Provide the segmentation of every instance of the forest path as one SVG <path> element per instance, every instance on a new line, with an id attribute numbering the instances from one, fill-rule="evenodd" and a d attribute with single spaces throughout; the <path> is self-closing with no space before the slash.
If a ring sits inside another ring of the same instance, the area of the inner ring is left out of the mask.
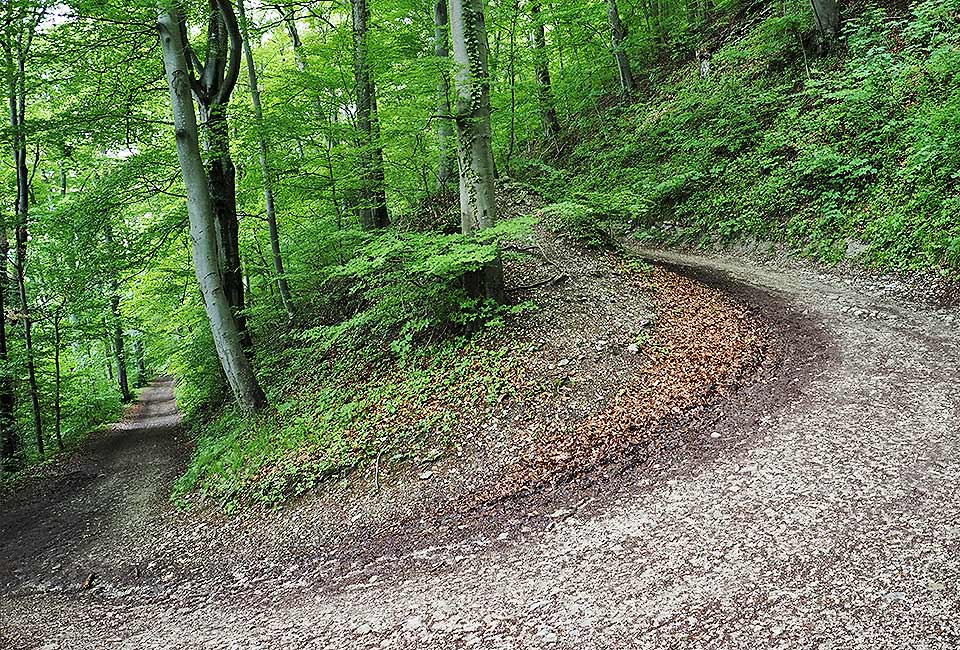
<path id="1" fill-rule="evenodd" d="M 199 592 L 174 579 L 171 589 L 84 595 L 20 594 L 0 602 L 0 623 L 17 648 L 486 648 L 785 648 L 944 649 L 960 647 L 960 347 L 956 332 L 957 312 L 908 306 L 856 289 L 839 279 L 805 271 L 756 268 L 734 260 L 648 252 L 663 262 L 692 268 L 731 293 L 749 287 L 773 298 L 756 303 L 759 314 L 774 317 L 775 303 L 819 329 L 829 353 L 812 354 L 808 341 L 788 341 L 783 381 L 798 387 L 717 419 L 707 436 L 713 456 L 671 460 L 671 467 L 624 472 L 598 502 L 510 518 L 487 514 L 484 528 L 467 528 L 462 538 L 427 537 L 417 547 L 382 550 L 351 564 L 320 561 L 309 569 L 311 553 L 288 550 L 271 564 L 253 568 L 221 588 L 206 582 Z"/>
<path id="2" fill-rule="evenodd" d="M 90 582 L 120 581 L 136 575 L 142 555 L 156 545 L 168 510 L 170 485 L 182 470 L 185 450 L 171 379 L 163 377 L 149 384 L 121 421 L 94 435 L 83 447 L 3 499 L 0 511 L 0 594 L 19 595 L 40 592 L 70 591 L 94 577 Z"/>

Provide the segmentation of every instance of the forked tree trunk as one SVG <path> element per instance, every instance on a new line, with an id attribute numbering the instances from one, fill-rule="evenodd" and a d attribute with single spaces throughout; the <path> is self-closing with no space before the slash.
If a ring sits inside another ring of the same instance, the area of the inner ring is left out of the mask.
<path id="1" fill-rule="evenodd" d="M 456 117 L 458 144 L 461 219 L 462 233 L 468 235 L 493 226 L 497 217 L 494 162 L 492 151 L 488 62 L 488 48 L 482 0 L 450 0 L 450 20 L 455 66 L 455 82 L 457 94 Z M 487 297 L 503 303 L 505 294 L 502 263 L 499 256 L 481 270 L 465 278 L 467 292 L 476 297 Z"/>
<path id="2" fill-rule="evenodd" d="M 438 157 L 437 177 L 438 185 L 441 191 L 449 189 L 452 183 L 456 183 L 456 152 L 450 106 L 449 43 L 449 22 L 447 0 L 435 0 L 433 8 L 434 32 L 434 51 L 440 72 L 437 87 L 437 118 Z"/>
<path id="3" fill-rule="evenodd" d="M 838 0 L 810 0 L 814 16 L 818 39 L 818 48 L 821 55 L 828 53 L 833 47 L 840 35 L 841 20 Z"/>
<path id="4" fill-rule="evenodd" d="M 256 67 L 251 48 L 244 4 L 243 0 L 238 0 L 237 5 L 243 41 L 243 46 L 248 75 L 251 99 L 257 131 L 259 160 L 263 177 L 263 188 L 266 216 L 270 240 L 273 265 L 276 275 L 276 281 L 283 306 L 287 314 L 288 321 L 293 321 L 296 315 L 291 293 L 286 279 L 279 238 L 271 172 L 268 162 L 268 151 L 266 138 L 263 132 L 263 113 Z"/>
<path id="5" fill-rule="evenodd" d="M 166 77 L 171 101 L 177 150 L 186 192 L 194 268 L 199 285 L 217 353 L 226 378 L 240 407 L 249 412 L 258 411 L 266 405 L 266 399 L 242 347 L 240 332 L 223 289 L 219 270 L 211 200 L 200 150 L 196 115 L 192 100 L 189 71 L 187 65 L 179 9 L 175 6 L 161 9 L 158 20 Z"/>
<path id="6" fill-rule="evenodd" d="M 632 94 L 635 90 L 635 83 L 625 45 L 627 33 L 621 22 L 616 0 L 606 0 L 608 24 L 610 29 L 612 50 L 618 72 L 621 89 L 624 94 Z"/>
<path id="7" fill-rule="evenodd" d="M 376 99 L 376 89 L 370 70 L 367 40 L 367 28 L 369 13 L 365 0 L 351 0 L 352 16 L 353 56 L 355 83 L 357 125 L 362 135 L 360 168 L 361 182 L 361 197 L 360 216 L 362 226 L 367 229 L 383 228 L 389 225 L 385 193 L 385 174 Z"/>
<path id="8" fill-rule="evenodd" d="M 538 84 L 538 97 L 544 136 L 547 141 L 555 139 L 560 131 L 552 88 L 549 66 L 549 58 L 546 46 L 545 30 L 539 0 L 533 0 L 530 6 L 531 17 L 533 22 L 533 55 L 535 72 Z"/>

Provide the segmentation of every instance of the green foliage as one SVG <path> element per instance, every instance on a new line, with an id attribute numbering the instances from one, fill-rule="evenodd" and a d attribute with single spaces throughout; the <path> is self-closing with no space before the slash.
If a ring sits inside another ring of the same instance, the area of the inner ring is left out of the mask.
<path id="1" fill-rule="evenodd" d="M 564 178 L 561 192 L 548 175 L 530 174 L 531 184 L 544 187 L 555 204 L 550 210 L 569 230 L 594 243 L 617 222 L 636 227 L 638 237 L 666 242 L 709 243 L 747 236 L 784 243 L 799 253 L 833 263 L 843 260 L 849 239 L 862 240 L 868 248 L 859 261 L 882 268 L 937 268 L 957 274 L 960 221 L 957 215 L 960 138 L 960 27 L 954 2 L 923 1 L 913 4 L 909 16 L 892 18 L 880 6 L 846 16 L 843 52 L 822 61 L 803 49 L 809 17 L 808 2 L 791 2 L 742 21 L 750 26 L 742 39 L 731 39 L 714 53 L 711 77 L 701 80 L 691 65 L 658 69 L 655 90 L 648 100 L 618 111 L 585 116 L 580 140 L 556 175 Z M 584 196 L 622 196 L 624 205 L 616 211 L 597 206 Z"/>

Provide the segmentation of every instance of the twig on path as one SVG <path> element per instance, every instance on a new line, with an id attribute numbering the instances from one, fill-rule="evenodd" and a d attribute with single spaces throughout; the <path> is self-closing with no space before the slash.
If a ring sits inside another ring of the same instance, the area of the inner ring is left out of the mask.
<path id="1" fill-rule="evenodd" d="M 507 292 L 514 292 L 535 289 L 544 286 L 557 284 L 568 279 L 569 277 L 565 272 L 553 277 L 530 285 L 508 288 Z"/>

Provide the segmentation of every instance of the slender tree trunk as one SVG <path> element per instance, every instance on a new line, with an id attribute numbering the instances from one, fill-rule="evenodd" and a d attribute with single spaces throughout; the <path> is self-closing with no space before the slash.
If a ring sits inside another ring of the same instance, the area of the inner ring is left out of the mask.
<path id="1" fill-rule="evenodd" d="M 61 326 L 61 317 L 59 313 L 53 314 L 54 340 L 54 361 L 55 371 L 54 394 L 54 410 L 55 420 L 54 425 L 55 433 L 55 437 L 59 450 L 63 451 L 64 447 L 62 436 L 62 408 L 61 399 L 62 387 L 61 354 L 62 335 Z"/>
<path id="2" fill-rule="evenodd" d="M 493 226 L 497 216 L 494 167 L 490 118 L 490 95 L 488 67 L 488 48 L 482 0 L 450 0 L 450 20 L 455 66 L 455 82 L 457 94 L 456 116 L 460 178 L 461 225 L 463 234 L 468 235 Z M 465 278 L 466 289 L 470 295 L 487 297 L 503 303 L 505 295 L 502 263 L 499 256 L 481 270 Z"/>
<path id="3" fill-rule="evenodd" d="M 158 21 L 165 71 L 170 94 L 177 148 L 186 193 L 194 266 L 215 345 L 225 376 L 240 407 L 249 412 L 255 412 L 266 406 L 266 399 L 243 349 L 240 330 L 235 320 L 221 282 L 213 220 L 213 208 L 199 146 L 197 122 L 191 94 L 190 80 L 181 28 L 182 21 L 176 6 L 160 10 Z"/>
<path id="4" fill-rule="evenodd" d="M 549 58 L 546 46 L 545 30 L 542 16 L 540 0 L 533 0 L 530 6 L 531 17 L 533 22 L 533 53 L 535 73 L 538 81 L 538 97 L 544 136 L 545 140 L 554 140 L 560 132 L 560 127 L 556 111 L 551 82 L 549 67 Z"/>
<path id="5" fill-rule="evenodd" d="M 606 0 L 608 24 L 610 29 L 612 50 L 618 72 L 622 93 L 629 94 L 635 92 L 635 83 L 627 53 L 625 49 L 626 31 L 621 22 L 616 0 Z"/>
<path id="6" fill-rule="evenodd" d="M 20 448 L 19 432 L 16 426 L 14 410 L 14 388 L 9 359 L 6 324 L 6 297 L 9 283 L 8 268 L 9 244 L 5 224 L 0 224 L 0 471 L 15 471 L 18 466 L 17 454 Z"/>
<path id="7" fill-rule="evenodd" d="M 811 0 L 811 6 L 813 11 L 818 38 L 818 48 L 821 55 L 825 55 L 830 51 L 840 35 L 841 19 L 838 0 Z"/>
<path id="8" fill-rule="evenodd" d="M 437 174 L 438 185 L 441 191 L 448 189 L 452 183 L 456 183 L 456 145 L 454 140 L 450 106 L 449 41 L 449 22 L 447 0 L 435 0 L 433 8 L 434 30 L 434 53 L 437 59 L 440 72 L 437 87 L 437 132 L 439 155 Z"/>
<path id="9" fill-rule="evenodd" d="M 357 126 L 362 135 L 361 168 L 361 197 L 360 216 L 363 227 L 369 229 L 383 228 L 389 225 L 385 193 L 385 174 L 376 101 L 376 89 L 370 70 L 367 40 L 369 12 L 365 0 L 351 0 L 352 15 L 353 55 L 355 81 Z"/>
<path id="10" fill-rule="evenodd" d="M 7 63 L 9 114 L 12 137 L 12 149 L 16 180 L 15 227 L 15 256 L 14 267 L 20 306 L 19 317 L 23 324 L 29 390 L 37 450 L 41 457 L 45 453 L 36 369 L 32 335 L 32 321 L 26 285 L 26 268 L 30 191 L 25 126 L 26 99 L 25 80 L 25 61 L 28 45 L 24 45 L 22 32 L 16 43 L 16 53 L 11 48 L 11 43 L 5 39 L 5 52 Z"/>
<path id="11" fill-rule="evenodd" d="M 133 340 L 137 374 L 136 385 L 139 387 L 145 386 L 147 382 L 145 358 L 145 351 L 140 332 Z"/>
<path id="12" fill-rule="evenodd" d="M 111 346 L 117 367 L 118 386 L 124 403 L 130 402 L 132 398 L 130 390 L 127 370 L 125 346 L 120 308 L 119 284 L 117 280 L 116 271 L 112 269 L 110 280 L 110 316 L 113 342 Z M 108 252 L 113 253 L 113 233 L 111 225 L 108 221 L 105 227 L 105 241 Z"/>
<path id="13" fill-rule="evenodd" d="M 288 318 L 292 322 L 295 318 L 295 308 L 285 274 L 279 238 L 271 172 L 268 162 L 268 150 L 266 138 L 263 132 L 263 114 L 257 72 L 250 42 L 244 4 L 243 0 L 238 0 L 237 7 L 243 38 L 243 46 L 248 75 L 251 99 L 254 110 L 254 116 L 257 128 L 259 160 L 263 177 L 263 187 L 266 216 L 270 238 L 273 266 L 276 273 L 276 281 L 282 302 Z"/>

